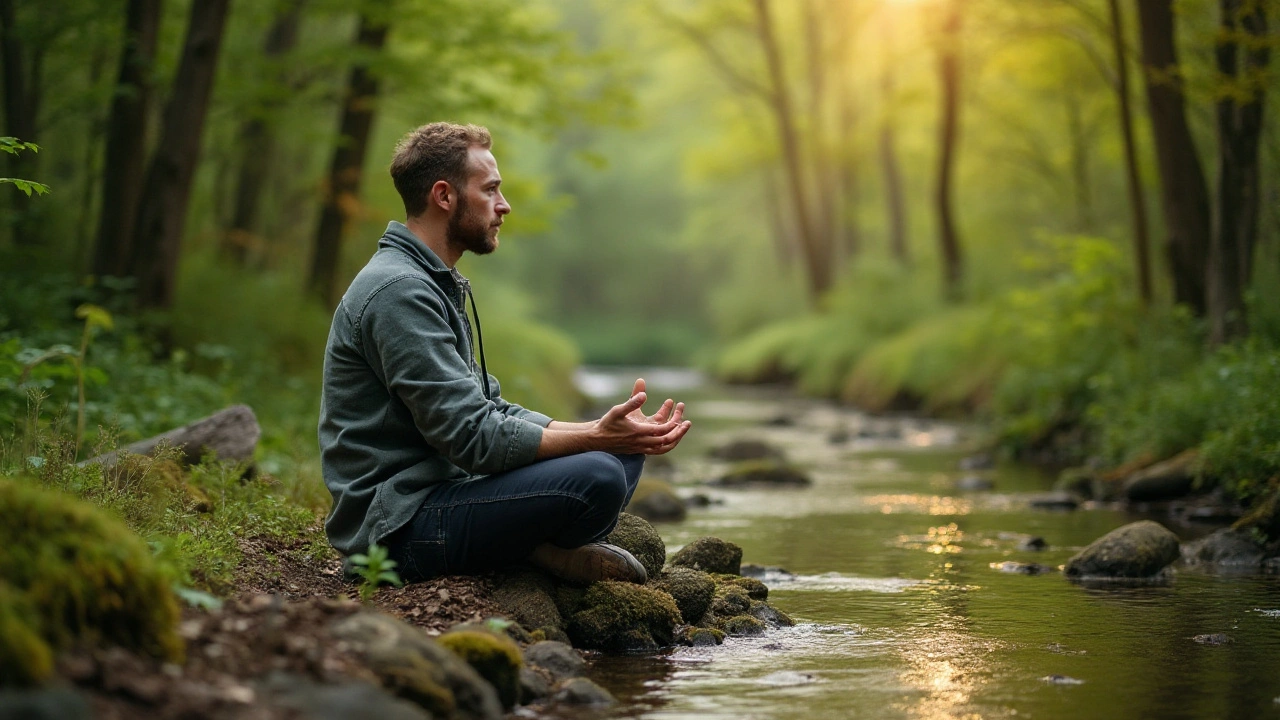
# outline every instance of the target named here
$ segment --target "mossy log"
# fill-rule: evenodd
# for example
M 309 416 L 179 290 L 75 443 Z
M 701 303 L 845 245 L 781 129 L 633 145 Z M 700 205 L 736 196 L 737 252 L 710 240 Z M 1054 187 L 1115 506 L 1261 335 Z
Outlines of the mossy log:
M 124 454 L 153 455 L 162 445 L 178 449 L 183 465 L 194 465 L 210 454 L 222 461 L 244 462 L 251 461 L 261 433 L 255 414 L 249 406 L 241 404 L 226 408 L 212 415 L 156 436 L 133 443 L 123 448 L 83 461 L 80 465 L 98 464 L 112 468 Z

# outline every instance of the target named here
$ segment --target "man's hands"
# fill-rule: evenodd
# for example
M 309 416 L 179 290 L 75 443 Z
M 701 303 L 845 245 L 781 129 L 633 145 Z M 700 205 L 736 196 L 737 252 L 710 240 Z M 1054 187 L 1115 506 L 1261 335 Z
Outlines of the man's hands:
M 690 429 L 692 423 L 683 419 L 684 405 L 668 398 L 652 416 L 644 414 L 643 407 L 647 399 L 644 379 L 637 379 L 630 399 L 610 409 L 601 419 L 589 423 L 573 424 L 554 422 L 545 429 L 537 458 L 542 459 L 596 450 L 620 454 L 663 454 L 673 449 Z

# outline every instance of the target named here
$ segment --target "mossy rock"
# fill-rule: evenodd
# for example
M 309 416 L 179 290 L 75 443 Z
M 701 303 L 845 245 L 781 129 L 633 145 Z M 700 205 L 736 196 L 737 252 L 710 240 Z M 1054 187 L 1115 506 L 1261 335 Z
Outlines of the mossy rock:
M 1101 537 L 1069 560 L 1065 567 L 1065 574 L 1069 577 L 1104 578 L 1150 578 L 1180 557 L 1180 544 L 1176 535 L 1158 523 L 1146 520 L 1123 526 Z
M 775 628 L 780 627 L 790 627 L 795 625 L 794 620 L 786 613 L 780 610 L 768 603 L 760 600 L 753 600 L 750 605 L 749 614 L 765 623 L 767 626 Z
M 0 687 L 30 687 L 43 682 L 53 673 L 53 650 L 39 632 L 39 617 L 26 598 L 0 581 Z
M 578 605 L 581 609 L 570 616 L 568 630 L 575 646 L 584 648 L 617 651 L 651 650 L 672 644 L 674 628 L 681 622 L 681 613 L 670 595 L 651 588 L 615 581 L 596 582 L 589 587 Z
M 679 628 L 676 635 L 676 642 L 682 645 L 696 647 L 712 646 L 722 644 L 726 633 L 716 628 L 695 627 L 690 625 Z
M 813 483 L 805 472 L 780 460 L 764 459 L 762 460 L 749 460 L 735 464 L 723 476 L 707 483 L 712 486 L 727 488 L 762 487 L 807 487 Z
M 763 582 L 757 579 L 737 575 L 721 574 L 710 575 L 717 588 L 735 587 L 744 590 L 752 600 L 767 600 L 769 589 Z
M 545 638 L 554 634 L 563 635 L 564 621 L 555 601 L 556 584 L 549 576 L 534 570 L 521 570 L 504 574 L 497 579 L 493 599 L 502 609 L 532 633 L 542 632 Z
M 77 643 L 116 645 L 174 662 L 183 658 L 184 646 L 176 631 L 180 611 L 170 587 L 171 579 L 157 567 L 149 546 L 123 524 L 95 507 L 67 495 L 20 482 L 0 481 L 0 548 L 0 573 L 14 593 L 24 596 L 38 619 L 38 632 L 55 648 Z
M 641 478 L 626 508 L 628 512 L 651 522 L 678 522 L 685 519 L 687 512 L 684 502 L 677 496 L 669 483 L 659 480 Z
M 715 537 L 704 537 L 691 542 L 674 555 L 670 565 L 688 567 L 712 573 L 739 575 L 742 555 L 742 550 L 739 546 Z
M 665 544 L 655 529 L 645 520 L 629 513 L 620 513 L 615 529 L 607 538 L 608 542 L 626 550 L 636 557 L 644 567 L 649 577 L 655 577 L 661 572 L 666 558 Z
M 728 617 L 747 614 L 751 607 L 751 600 L 746 591 L 740 588 L 722 586 L 717 589 L 716 595 L 711 605 L 710 612 L 719 617 Z
M 766 627 L 765 623 L 758 619 L 749 615 L 737 615 L 716 620 L 716 627 L 730 636 L 754 636 L 764 634 Z
M 716 585 L 711 576 L 704 572 L 691 568 L 679 566 L 673 566 L 663 571 L 650 585 L 656 589 L 671 595 L 680 611 L 684 622 L 690 624 L 698 623 L 710 607 L 716 591 Z
M 462 630 L 449 632 L 437 638 L 438 642 L 464 660 L 495 688 L 504 708 L 510 709 L 518 701 L 520 693 L 520 672 L 523 662 L 519 647 L 507 636 L 479 630 Z
M 417 628 L 380 612 L 362 611 L 342 618 L 330 625 L 328 632 L 334 640 L 348 643 L 362 658 L 365 665 L 385 687 L 398 696 L 416 703 L 437 717 L 458 717 L 497 720 L 503 716 L 503 707 L 495 688 L 468 663 Z

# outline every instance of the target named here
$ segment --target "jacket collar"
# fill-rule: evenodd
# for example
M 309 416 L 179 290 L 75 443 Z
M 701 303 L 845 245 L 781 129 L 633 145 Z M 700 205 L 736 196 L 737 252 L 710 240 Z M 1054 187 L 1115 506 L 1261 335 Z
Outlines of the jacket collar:
M 406 254 L 417 264 L 434 276 L 451 276 L 452 272 L 434 252 L 430 249 L 410 230 L 403 224 L 397 221 L 391 221 L 378 244 L 378 248 L 393 248 Z

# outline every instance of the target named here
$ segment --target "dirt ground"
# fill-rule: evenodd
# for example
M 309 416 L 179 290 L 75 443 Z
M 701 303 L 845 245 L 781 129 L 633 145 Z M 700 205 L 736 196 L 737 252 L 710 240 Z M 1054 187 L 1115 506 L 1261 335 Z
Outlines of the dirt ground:
M 335 619 L 360 609 L 355 585 L 343 582 L 340 561 L 335 553 L 315 553 L 306 539 L 288 542 L 256 537 L 242 542 L 244 558 L 237 572 L 237 585 L 243 592 L 216 610 L 188 608 L 179 629 L 187 644 L 187 662 L 182 665 L 167 664 L 118 649 L 77 651 L 65 654 L 59 661 L 59 673 L 90 699 L 94 717 L 109 720 L 132 718 L 243 718 L 271 720 L 301 716 L 271 691 L 272 679 L 293 689 L 312 683 L 324 685 L 363 680 L 377 683 L 341 643 L 335 643 L 324 634 Z M 372 605 L 436 635 L 456 624 L 502 614 L 490 598 L 493 584 L 486 577 L 446 577 L 401 588 L 383 587 L 373 596 Z

